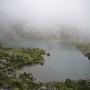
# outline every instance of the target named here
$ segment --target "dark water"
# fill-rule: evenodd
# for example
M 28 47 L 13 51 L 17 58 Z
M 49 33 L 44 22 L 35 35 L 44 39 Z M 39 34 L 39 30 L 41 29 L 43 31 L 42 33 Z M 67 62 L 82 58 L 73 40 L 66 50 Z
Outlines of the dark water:
M 39 42 L 31 42 L 23 41 L 25 42 L 20 41 L 12 44 L 15 45 L 25 47 L 38 47 L 44 49 L 51 54 L 50 57 L 47 57 L 45 62 L 43 66 L 39 65 L 34 66 L 30 67 L 25 67 L 23 70 L 23 71 L 32 72 L 33 76 L 38 80 L 36 81 L 60 81 L 65 79 L 65 78 L 78 79 L 90 79 L 90 62 L 86 57 L 85 58 L 83 54 L 74 47 L 66 43 L 59 42 L 57 41 Z

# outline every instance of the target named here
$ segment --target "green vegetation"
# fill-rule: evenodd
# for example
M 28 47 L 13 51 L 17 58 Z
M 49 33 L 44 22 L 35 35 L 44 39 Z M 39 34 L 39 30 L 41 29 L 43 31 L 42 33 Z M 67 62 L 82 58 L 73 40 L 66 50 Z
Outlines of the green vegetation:
M 28 90 L 30 89 L 25 89 L 26 87 L 29 88 L 36 88 L 37 86 L 37 84 L 33 82 L 33 77 L 31 73 L 28 73 L 24 72 L 20 75 L 18 77 L 17 72 L 18 71 L 24 67 L 25 65 L 29 65 L 29 66 L 37 64 L 43 64 L 44 62 L 43 54 L 44 55 L 46 55 L 46 52 L 45 51 L 38 48 L 32 48 L 34 49 L 26 48 L 27 49 L 23 48 L 9 48 L 3 47 L 3 45 L 4 44 L 0 43 L 0 88 L 8 88 L 12 90 Z
M 90 61 L 90 44 L 82 43 L 81 44 L 77 44 L 76 46 L 83 54 L 84 56 L 85 54 L 86 58 L 87 56 Z
M 43 54 L 44 55 L 46 55 L 46 52 L 45 51 L 38 48 L 32 48 L 34 49 L 28 48 L 9 48 L 3 47 L 2 42 L 0 45 L 0 90 L 2 89 L 4 90 L 8 89 L 6 90 L 90 90 L 90 81 L 84 80 L 78 80 L 74 81 L 76 80 L 66 79 L 65 81 L 61 82 L 37 82 L 37 84 L 34 80 L 32 73 L 28 73 L 24 72 L 18 75 L 17 76 L 17 71 L 18 71 L 24 67 L 26 65 L 27 65 L 31 66 L 37 64 L 41 64 L 41 66 L 44 62 Z M 47 52 L 47 56 L 50 56 L 49 52 L 48 54 Z
M 43 84 L 45 85 L 47 89 L 45 90 L 90 90 L 89 83 L 89 81 L 83 80 L 78 80 L 74 81 L 76 80 L 67 79 L 63 82 L 50 82 Z

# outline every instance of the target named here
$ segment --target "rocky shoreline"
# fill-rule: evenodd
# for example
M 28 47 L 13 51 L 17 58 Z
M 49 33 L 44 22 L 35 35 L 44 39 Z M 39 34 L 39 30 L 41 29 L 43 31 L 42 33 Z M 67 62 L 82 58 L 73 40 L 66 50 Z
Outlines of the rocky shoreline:
M 90 90 L 90 80 L 77 80 L 65 79 L 65 81 L 55 82 L 57 81 L 45 82 L 35 82 L 32 73 L 25 73 L 27 72 L 20 73 L 17 77 L 17 71 L 21 70 L 25 66 L 30 66 L 38 64 L 43 65 L 44 63 L 44 56 L 50 56 L 50 53 L 48 53 L 44 50 L 37 48 L 12 48 L 0 47 L 0 90 Z M 76 46 L 85 56 L 86 54 L 88 58 L 89 57 L 90 53 L 88 52 L 90 48 L 89 49 L 89 45 L 77 44 Z
M 90 44 L 82 43 L 81 44 L 77 44 L 76 47 L 79 48 L 77 49 L 81 51 L 84 56 L 88 57 L 89 61 L 90 59 Z

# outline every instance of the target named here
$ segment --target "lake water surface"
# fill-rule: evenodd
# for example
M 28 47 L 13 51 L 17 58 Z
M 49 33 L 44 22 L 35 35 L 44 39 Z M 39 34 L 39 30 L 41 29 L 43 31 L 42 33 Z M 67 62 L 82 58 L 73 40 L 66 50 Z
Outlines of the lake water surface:
M 38 80 L 36 81 L 60 81 L 65 79 L 68 78 L 75 79 L 73 80 L 80 79 L 90 79 L 90 62 L 87 57 L 86 57 L 78 50 L 74 47 L 68 44 L 63 42 L 64 43 L 57 41 L 46 41 L 48 42 L 44 41 L 40 42 L 36 41 L 34 42 L 30 41 L 32 42 L 24 41 L 18 41 L 20 42 L 15 42 L 11 44 L 24 47 L 33 47 L 45 49 L 46 51 L 50 53 L 50 56 L 46 58 L 45 62 L 43 66 L 41 65 L 37 65 L 30 67 L 25 67 L 23 70 L 23 71 L 32 72 L 33 76 Z

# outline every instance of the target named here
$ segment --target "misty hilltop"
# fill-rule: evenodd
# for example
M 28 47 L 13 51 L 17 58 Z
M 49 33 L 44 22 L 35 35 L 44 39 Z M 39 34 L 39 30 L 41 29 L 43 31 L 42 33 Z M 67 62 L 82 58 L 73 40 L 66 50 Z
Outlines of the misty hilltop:
M 57 40 L 62 41 L 60 40 L 67 41 L 81 41 L 79 40 L 83 41 L 86 37 L 87 40 L 89 40 L 89 35 L 84 33 L 77 29 L 76 28 L 64 25 L 60 25 L 53 27 L 47 28 L 46 31 L 44 27 L 43 30 L 44 28 L 44 32 L 42 29 L 42 31 L 37 28 L 33 27 L 32 29 L 31 25 L 27 24 L 28 23 L 20 19 L 16 19 L 16 20 L 9 17 L 5 14 L 2 13 L 0 16 L 1 19 L 0 24 L 0 39 L 3 40 L 7 41 L 26 40 Z
M 64 30 L 66 27 L 64 28 L 59 28 L 59 29 L 55 31 L 54 28 L 50 28 L 50 30 L 43 31 L 45 32 L 38 30 L 34 30 L 37 28 L 31 28 L 28 24 L 27 26 L 27 22 L 25 23 L 26 22 L 22 22 L 22 20 L 16 20 L 12 19 L 6 15 L 2 13 L 3 14 L 0 14 L 1 21 L 0 22 L 0 39 L 7 40 L 23 40 L 21 39 L 28 40 L 48 40 L 57 39 L 55 40 L 59 39 L 58 40 L 62 38 L 62 39 L 67 38 L 71 39 L 70 38 L 69 36 L 74 33 L 74 39 L 75 37 L 75 32 L 76 34 L 76 38 L 78 34 L 78 32 L 76 31 L 68 30 L 66 31 Z M 60 29 L 64 29 L 63 30 L 62 30 Z
M 0 3 L 0 40 L 8 41 L 25 40 L 47 40 L 45 41 L 51 40 L 68 41 L 89 41 L 90 43 L 90 34 L 89 25 L 89 21 L 88 7 L 87 9 L 88 4 L 87 0 L 86 1 L 76 0 L 75 1 L 69 0 L 70 1 L 62 0 L 24 0 L 19 0 L 7 1 L 1 0 Z

